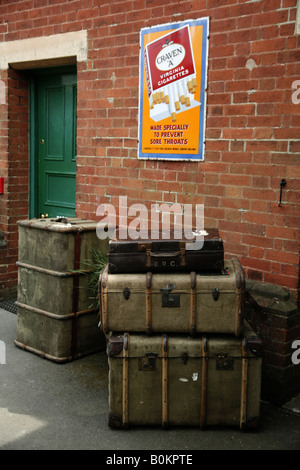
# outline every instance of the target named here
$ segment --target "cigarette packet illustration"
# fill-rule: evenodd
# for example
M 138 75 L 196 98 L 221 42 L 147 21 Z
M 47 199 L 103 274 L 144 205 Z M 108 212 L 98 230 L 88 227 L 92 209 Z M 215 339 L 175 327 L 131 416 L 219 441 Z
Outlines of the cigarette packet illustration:
M 173 122 L 177 121 L 177 114 L 197 106 L 200 106 L 200 102 L 196 101 L 194 96 L 197 90 L 197 79 L 192 46 L 189 26 L 186 25 L 157 39 L 146 45 L 144 52 L 144 65 L 150 109 L 150 118 L 157 122 L 171 116 Z

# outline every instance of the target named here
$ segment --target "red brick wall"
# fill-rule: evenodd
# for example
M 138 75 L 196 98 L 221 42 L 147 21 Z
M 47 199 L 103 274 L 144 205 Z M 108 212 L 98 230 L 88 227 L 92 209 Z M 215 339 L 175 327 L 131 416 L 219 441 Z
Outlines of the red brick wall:
M 296 0 L 263 0 L 259 1 L 233 0 L 195 0 L 169 1 L 153 0 L 122 1 L 78 0 L 71 1 L 53 0 L 30 0 L 13 2 L 6 0 L 0 4 L 0 42 L 88 29 L 88 61 L 78 63 L 77 196 L 77 216 L 95 219 L 97 206 L 101 203 L 109 202 L 117 205 L 119 195 L 128 195 L 128 203 L 141 202 L 147 205 L 158 202 L 205 204 L 205 225 L 218 227 L 224 240 L 226 256 L 236 256 L 241 260 L 247 277 L 288 287 L 295 294 L 298 287 L 299 273 L 299 200 L 300 106 L 292 102 L 293 82 L 300 79 L 300 36 L 295 35 Z M 194 18 L 210 16 L 206 142 L 205 163 L 137 161 L 139 70 L 139 32 L 142 27 Z M 0 150 L 0 174 L 7 178 L 9 173 L 10 194 L 26 193 L 26 145 L 17 151 L 24 165 L 21 178 L 16 172 L 15 146 L 9 140 L 7 128 L 7 105 L 0 105 Z M 0 230 L 17 216 L 26 216 L 26 205 L 14 196 L 6 201 L 7 196 L 0 196 Z M 283 206 L 278 208 L 280 182 L 283 177 L 288 181 L 283 193 Z M 13 119 L 9 126 L 13 132 L 26 133 L 26 125 L 14 129 Z M 7 72 L 1 71 L 0 79 L 5 80 Z M 18 94 L 19 101 L 26 100 L 26 95 Z
M 28 217 L 28 194 L 29 190 L 28 159 L 28 134 L 29 124 L 28 103 L 29 95 L 28 84 L 21 74 L 11 69 L 7 71 L 1 71 L 1 78 L 6 85 L 8 92 L 4 103 L 0 105 L 1 109 L 0 113 L 1 117 L 0 126 L 1 131 L 0 138 L 0 148 L 1 153 L 0 164 L 1 174 L 4 178 L 4 194 L 0 196 L 0 208 L 1 212 L 0 221 L 0 227 L 4 234 L 6 241 L 6 247 L 0 249 L 0 264 L 3 265 L 0 269 L 0 291 L 5 290 L 10 291 L 15 289 L 17 278 L 17 268 L 16 263 L 18 252 L 18 229 L 16 224 L 17 220 Z

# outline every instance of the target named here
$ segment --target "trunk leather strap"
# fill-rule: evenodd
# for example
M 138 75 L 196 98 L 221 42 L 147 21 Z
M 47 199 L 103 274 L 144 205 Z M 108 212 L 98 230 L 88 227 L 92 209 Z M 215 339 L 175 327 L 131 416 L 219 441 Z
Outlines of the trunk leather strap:
M 207 382 L 208 360 L 208 342 L 207 337 L 203 336 L 202 339 L 202 363 L 201 386 L 201 397 L 200 420 L 200 428 L 204 428 L 206 424 L 206 419 L 207 397 Z
M 195 272 L 191 272 L 190 276 L 191 280 L 190 297 L 190 332 L 191 336 L 195 336 L 196 310 L 196 274 Z
M 166 334 L 162 335 L 162 429 L 166 429 L 168 425 L 168 337 Z
M 77 315 L 79 299 L 79 274 L 75 274 L 73 278 L 73 312 L 74 314 L 72 322 L 72 338 L 71 342 L 72 356 L 75 357 L 78 347 L 78 320 Z M 80 269 L 81 241 L 82 237 L 80 232 L 76 232 L 75 236 L 74 259 L 74 270 L 76 271 Z
M 100 304 L 100 314 L 101 328 L 103 332 L 103 333 L 107 334 L 109 331 L 108 321 L 107 302 L 108 292 L 107 292 L 108 270 L 108 266 L 106 266 L 104 270 L 102 272 L 100 276 L 99 286 Z
M 123 349 L 122 362 L 122 374 L 123 372 L 122 379 L 122 422 L 123 428 L 127 428 L 129 420 L 128 419 L 128 405 L 129 407 L 128 398 L 128 370 L 129 366 L 128 362 L 129 348 L 129 334 L 125 332 L 124 337 Z
M 245 338 L 243 338 L 242 341 L 242 366 L 241 389 L 241 395 L 240 418 L 240 429 L 244 429 L 247 423 L 247 393 L 248 371 L 248 347 L 247 342 Z
M 159 252 L 155 253 L 152 252 L 152 243 L 141 243 L 138 247 L 138 251 L 145 251 L 146 253 L 146 267 L 151 268 L 152 264 L 151 257 L 158 257 L 158 258 L 166 256 L 176 256 L 178 255 L 180 259 L 180 266 L 186 266 L 186 262 L 185 255 L 186 250 L 185 247 L 186 245 L 184 241 L 180 242 L 179 243 L 179 252 L 177 253 L 163 253 Z
M 180 266 L 185 266 L 187 265 L 185 257 L 186 250 L 186 246 L 185 242 L 179 242 L 180 261 Z
M 147 272 L 146 277 L 146 334 L 149 335 L 152 333 L 152 296 L 151 292 L 152 274 L 151 272 Z
M 237 258 L 232 258 L 233 267 L 235 272 L 236 278 L 236 301 L 235 324 L 235 336 L 240 336 L 242 329 L 242 325 L 244 313 L 245 291 L 245 283 L 243 270 L 240 262 Z

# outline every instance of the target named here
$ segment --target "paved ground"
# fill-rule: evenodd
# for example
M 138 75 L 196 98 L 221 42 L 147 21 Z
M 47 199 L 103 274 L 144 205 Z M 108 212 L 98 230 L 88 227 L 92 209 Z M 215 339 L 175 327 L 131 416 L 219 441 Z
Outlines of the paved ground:
M 0 309 L 0 340 L 6 343 L 6 364 L 0 364 L 0 450 L 102 450 L 105 455 L 122 455 L 122 451 L 131 451 L 147 450 L 158 453 L 162 451 L 183 452 L 198 450 L 293 450 L 300 449 L 300 397 L 280 408 L 262 402 L 261 408 L 261 420 L 259 432 L 243 432 L 236 429 L 213 429 L 177 428 L 164 431 L 159 428 L 141 428 L 125 430 L 111 430 L 107 424 L 108 411 L 107 364 L 105 352 L 98 353 L 66 364 L 57 364 L 20 349 L 13 344 L 16 334 L 16 315 Z

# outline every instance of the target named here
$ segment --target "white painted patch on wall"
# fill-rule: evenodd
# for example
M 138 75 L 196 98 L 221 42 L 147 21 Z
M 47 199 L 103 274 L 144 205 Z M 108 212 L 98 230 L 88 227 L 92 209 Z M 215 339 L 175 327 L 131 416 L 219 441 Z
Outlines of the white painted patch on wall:
M 115 86 L 115 83 L 117 79 L 115 74 L 113 71 L 111 78 L 110 76 L 110 80 L 112 81 L 113 86 Z
M 255 68 L 257 68 L 257 66 L 256 62 L 252 59 L 248 59 L 246 64 L 246 68 L 251 71 Z

